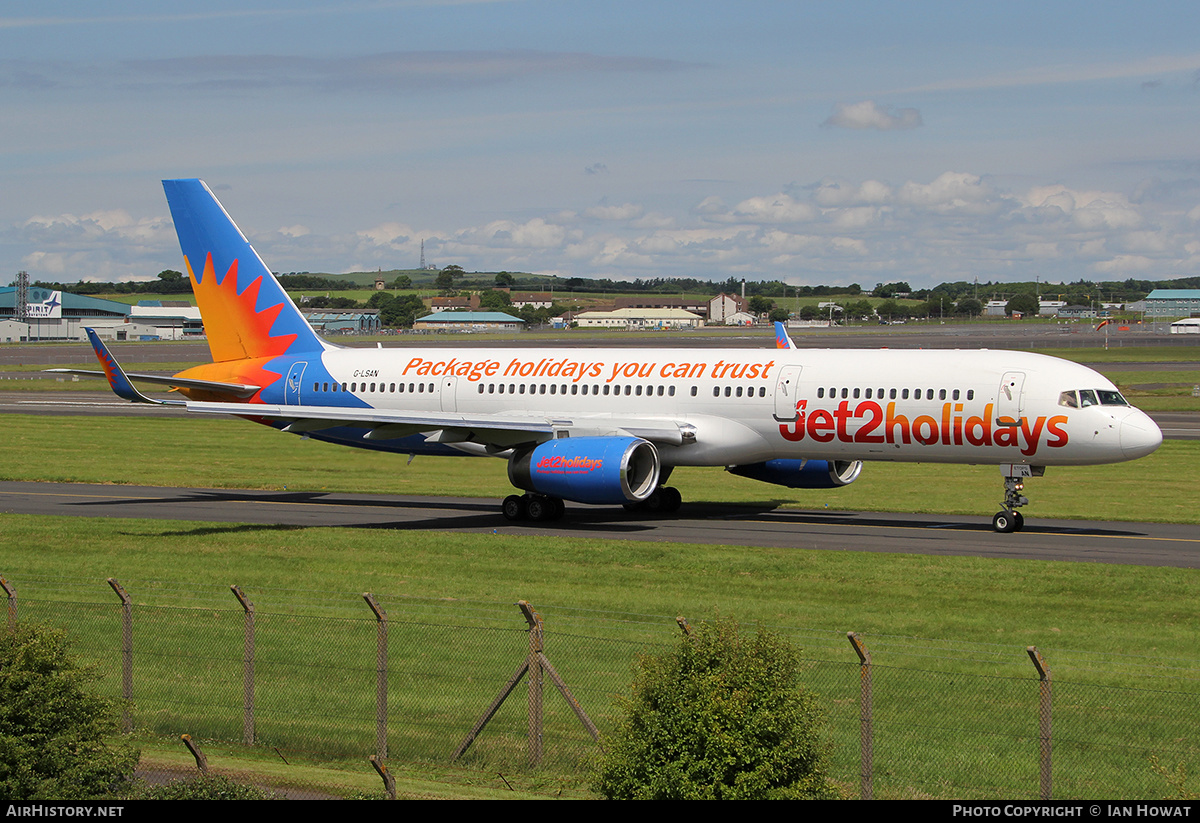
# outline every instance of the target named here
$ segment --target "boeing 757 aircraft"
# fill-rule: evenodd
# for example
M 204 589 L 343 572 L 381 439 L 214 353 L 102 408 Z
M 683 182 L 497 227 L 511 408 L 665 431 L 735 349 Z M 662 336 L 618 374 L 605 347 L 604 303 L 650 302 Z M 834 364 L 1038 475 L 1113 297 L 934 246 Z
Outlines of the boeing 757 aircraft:
M 507 460 L 510 481 L 525 494 L 506 497 L 501 508 L 508 519 L 553 520 L 563 515 L 563 501 L 670 512 L 680 508 L 680 494 L 666 483 L 676 466 L 725 466 L 731 473 L 793 488 L 831 488 L 853 483 L 869 460 L 999 465 L 1005 497 L 992 525 L 1002 533 L 1021 529 L 1024 478 L 1042 475 L 1047 467 L 1114 463 L 1148 456 L 1162 443 L 1161 431 L 1147 415 L 1130 405 L 1110 381 L 1087 367 L 1047 356 L 1005 351 L 799 350 L 777 325 L 777 347 L 758 350 L 705 349 L 459 348 L 364 349 L 339 347 L 319 338 L 206 185 L 198 179 L 164 180 L 165 190 L 214 361 L 170 377 L 125 374 L 93 331 L 88 334 L 114 392 L 127 400 L 177 405 L 189 412 L 232 414 L 294 434 L 351 446 L 408 454 L 492 456 Z M 171 385 L 183 400 L 151 401 L 129 379 Z

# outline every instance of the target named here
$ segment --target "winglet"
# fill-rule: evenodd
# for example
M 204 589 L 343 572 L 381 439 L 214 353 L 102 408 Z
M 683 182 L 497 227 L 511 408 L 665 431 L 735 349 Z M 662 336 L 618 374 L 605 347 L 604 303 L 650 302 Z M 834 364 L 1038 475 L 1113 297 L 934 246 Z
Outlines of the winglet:
M 163 404 L 145 396 L 134 387 L 121 367 L 92 328 L 84 328 L 87 334 L 99 362 L 112 389 L 117 396 L 132 402 Z
M 775 329 L 776 345 L 777 349 L 795 349 L 796 347 L 787 332 L 784 323 L 777 320 L 774 324 Z

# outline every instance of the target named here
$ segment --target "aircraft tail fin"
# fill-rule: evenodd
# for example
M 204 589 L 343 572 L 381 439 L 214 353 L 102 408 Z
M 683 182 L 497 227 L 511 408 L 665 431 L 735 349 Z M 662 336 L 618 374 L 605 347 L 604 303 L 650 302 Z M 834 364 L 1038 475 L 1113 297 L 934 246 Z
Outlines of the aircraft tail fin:
M 193 290 L 202 316 L 213 360 L 219 362 L 321 351 L 327 348 L 314 331 L 205 183 L 197 179 L 163 180 L 164 188 Z
M 788 334 L 784 323 L 777 320 L 774 324 L 775 329 L 776 345 L 777 349 L 794 349 L 796 347 Z

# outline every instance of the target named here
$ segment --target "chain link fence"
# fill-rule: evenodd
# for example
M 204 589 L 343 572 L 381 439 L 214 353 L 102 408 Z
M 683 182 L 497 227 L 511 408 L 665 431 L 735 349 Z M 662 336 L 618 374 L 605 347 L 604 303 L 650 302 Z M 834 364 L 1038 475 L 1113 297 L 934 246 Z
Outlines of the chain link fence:
M 192 591 L 157 581 L 80 585 L 74 581 L 7 581 L 8 619 L 65 627 L 79 656 L 99 667 L 101 690 L 124 706 L 126 727 L 143 746 L 143 778 L 155 783 L 197 772 L 179 737 L 188 734 L 215 772 L 230 762 L 287 796 L 382 795 L 386 778 L 403 771 L 400 796 L 464 796 L 481 787 L 563 797 L 589 796 L 589 772 L 618 716 L 616 697 L 627 692 L 636 655 L 666 649 L 680 631 L 674 617 L 609 613 L 554 606 L 285 591 Z M 848 635 L 844 632 L 771 626 L 802 650 L 804 686 L 817 694 L 825 713 L 831 774 L 851 797 L 984 799 L 1091 798 L 1156 799 L 1195 791 L 1200 762 L 1200 664 L 905 637 Z

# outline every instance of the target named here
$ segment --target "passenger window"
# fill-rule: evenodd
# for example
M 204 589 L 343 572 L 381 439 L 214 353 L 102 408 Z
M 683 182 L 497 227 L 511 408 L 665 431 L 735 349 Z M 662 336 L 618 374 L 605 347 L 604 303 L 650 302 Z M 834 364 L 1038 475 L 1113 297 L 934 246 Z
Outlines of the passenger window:
M 817 389 L 817 395 L 818 399 L 822 399 L 824 396 L 824 389 L 825 388 L 821 387 Z

